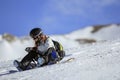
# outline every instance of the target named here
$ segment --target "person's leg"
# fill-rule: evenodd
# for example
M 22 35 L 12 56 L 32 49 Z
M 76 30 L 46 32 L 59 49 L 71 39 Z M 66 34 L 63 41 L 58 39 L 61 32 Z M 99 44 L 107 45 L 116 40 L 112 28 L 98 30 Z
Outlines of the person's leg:
M 21 63 L 21 66 L 25 69 L 29 66 L 30 62 L 38 56 L 38 54 L 34 51 L 29 52 L 23 59 L 22 59 L 20 63 Z
M 58 57 L 58 53 L 57 55 L 56 51 L 53 50 L 51 53 L 47 53 L 47 52 L 44 54 L 49 54 L 42 57 L 44 60 L 44 62 L 42 65 L 39 66 L 43 66 L 56 63 L 57 61 L 56 57 L 57 59 Z M 42 59 L 39 60 L 42 60 L 43 61 Z M 55 61 L 55 59 L 56 59 L 56 60 Z M 41 62 L 42 61 L 40 61 L 40 62 Z
M 60 61 L 61 60 L 63 59 L 65 55 L 65 51 L 59 51 L 58 53 L 60 57 Z
M 53 48 L 49 48 L 48 50 L 42 58 L 44 59 L 44 63 L 40 66 L 48 65 L 49 64 L 53 64 L 59 61 L 60 60 L 58 52 L 55 52 L 57 51 Z M 41 60 L 43 59 L 39 59 Z M 41 62 L 42 61 L 40 61 L 40 62 Z
M 54 49 L 50 54 L 49 56 L 49 60 L 51 64 L 58 63 L 56 62 L 60 61 L 60 57 L 58 53 L 58 51 L 57 53 Z

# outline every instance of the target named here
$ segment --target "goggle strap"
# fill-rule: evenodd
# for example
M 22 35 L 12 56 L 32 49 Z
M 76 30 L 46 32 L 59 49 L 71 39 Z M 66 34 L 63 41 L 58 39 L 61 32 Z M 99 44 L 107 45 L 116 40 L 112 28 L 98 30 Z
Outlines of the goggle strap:
M 33 37 L 34 38 L 42 34 L 44 32 L 41 31 L 40 33 Z

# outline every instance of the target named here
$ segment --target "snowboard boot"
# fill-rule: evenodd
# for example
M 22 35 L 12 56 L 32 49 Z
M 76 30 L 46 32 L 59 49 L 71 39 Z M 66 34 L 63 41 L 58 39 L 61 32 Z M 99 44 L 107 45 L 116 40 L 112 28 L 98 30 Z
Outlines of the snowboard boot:
M 25 69 L 25 68 L 19 61 L 15 60 L 14 61 L 13 63 L 16 68 L 20 71 L 24 71 Z

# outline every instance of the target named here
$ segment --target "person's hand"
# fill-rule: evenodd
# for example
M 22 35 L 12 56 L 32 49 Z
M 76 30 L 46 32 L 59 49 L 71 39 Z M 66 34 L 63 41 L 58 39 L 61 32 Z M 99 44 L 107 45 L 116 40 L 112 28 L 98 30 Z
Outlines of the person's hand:
M 26 47 L 25 51 L 28 52 L 32 51 L 33 49 L 33 47 Z

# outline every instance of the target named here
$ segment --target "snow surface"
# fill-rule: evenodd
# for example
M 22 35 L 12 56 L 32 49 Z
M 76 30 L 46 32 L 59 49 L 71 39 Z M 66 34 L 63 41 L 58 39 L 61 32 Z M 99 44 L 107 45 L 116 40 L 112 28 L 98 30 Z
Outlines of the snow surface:
M 71 39 L 81 39 L 79 38 L 84 39 L 84 38 L 87 39 L 94 39 L 99 41 L 100 40 L 115 40 L 120 38 L 120 34 L 119 36 L 120 32 L 120 25 L 113 24 L 108 26 L 107 26 L 94 33 L 91 33 L 91 32 L 93 29 L 93 27 L 89 26 L 88 27 L 81 30 L 75 31 L 65 36 L 68 38 Z
M 60 63 L 52 65 L 34 69 L 21 72 L 17 72 L 17 70 L 13 65 L 13 60 L 16 59 L 21 60 L 21 58 L 27 54 L 24 50 L 25 47 L 34 45 L 33 44 L 33 42 L 31 39 L 22 41 L 21 40 L 17 40 L 14 42 L 8 42 L 5 40 L 1 39 L 0 42 L 0 80 L 120 80 L 120 68 L 119 70 L 120 64 L 120 40 L 119 36 L 113 39 L 113 35 L 110 36 L 112 37 L 101 37 L 102 39 L 101 38 L 102 41 L 99 41 L 95 43 L 89 44 L 81 44 L 81 45 L 75 41 L 74 41 L 76 35 L 72 33 L 72 36 L 71 34 L 65 35 L 57 35 L 51 36 L 52 38 L 61 42 L 64 46 L 66 52 L 66 56 L 65 57 Z M 115 33 L 113 27 L 108 28 L 110 29 L 102 29 L 100 32 L 102 32 L 105 30 L 106 34 L 108 33 L 116 35 L 118 33 Z M 70 62 L 64 63 L 65 59 L 66 60 L 70 58 L 74 58 L 76 59 Z M 111 38 L 111 40 L 103 41 L 104 39 L 109 39 L 107 38 Z M 115 26 L 116 30 L 119 30 L 120 28 L 118 27 L 116 28 Z M 89 26 L 89 28 L 86 33 L 89 32 L 90 28 Z M 98 35 L 96 35 L 96 38 L 98 38 Z M 99 35 L 100 33 L 98 31 L 98 33 Z M 79 31 L 75 31 L 78 32 L 79 34 Z M 112 32 L 109 31 L 113 30 L 112 31 Z M 80 32 L 82 31 L 81 29 Z

